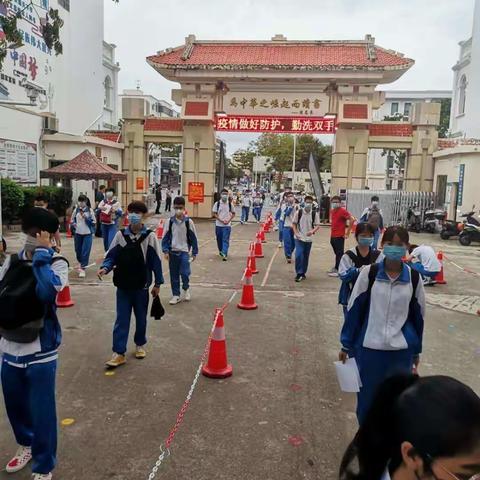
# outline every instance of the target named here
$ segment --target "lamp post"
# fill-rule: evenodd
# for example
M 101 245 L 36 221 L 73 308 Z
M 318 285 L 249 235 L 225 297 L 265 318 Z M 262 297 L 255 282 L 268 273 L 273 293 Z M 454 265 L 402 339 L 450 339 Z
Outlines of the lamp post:
M 295 179 L 296 159 L 296 134 L 294 134 L 293 137 L 293 156 L 292 175 L 292 191 L 295 191 Z

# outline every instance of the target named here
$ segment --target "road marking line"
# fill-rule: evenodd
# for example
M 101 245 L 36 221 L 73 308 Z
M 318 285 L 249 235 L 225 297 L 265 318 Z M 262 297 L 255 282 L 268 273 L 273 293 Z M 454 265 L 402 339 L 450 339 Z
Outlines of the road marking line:
M 280 250 L 280 249 L 277 248 L 270 261 L 266 271 L 265 274 L 265 275 L 261 284 L 261 288 L 265 286 L 267 281 L 274 261 Z

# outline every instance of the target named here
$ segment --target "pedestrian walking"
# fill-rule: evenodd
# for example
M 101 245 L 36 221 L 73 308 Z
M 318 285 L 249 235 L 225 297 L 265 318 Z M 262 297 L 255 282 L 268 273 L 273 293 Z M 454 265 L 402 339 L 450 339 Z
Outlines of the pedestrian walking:
M 156 209 L 155 214 L 160 214 L 162 198 L 162 192 L 161 185 L 159 184 L 157 184 L 155 188 L 155 189 Z
M 480 468 L 479 454 L 480 450 L 480 398 L 471 388 L 455 379 L 445 376 L 420 377 L 410 374 L 391 377 L 383 383 L 376 394 L 366 418 L 345 453 L 340 468 L 339 480 L 461 480 L 478 480 Z
M 116 234 L 97 275 L 101 278 L 113 270 L 113 283 L 117 287 L 116 298 L 116 319 L 113 331 L 113 357 L 105 364 L 110 368 L 115 368 L 126 363 L 126 355 L 132 309 L 135 315 L 136 325 L 134 340 L 136 346 L 135 355 L 136 359 L 143 359 L 146 355 L 145 346 L 147 342 L 146 332 L 147 326 L 147 314 L 149 299 L 149 289 L 154 278 L 154 286 L 151 291 L 152 298 L 158 296 L 160 287 L 164 282 L 161 263 L 161 251 L 159 243 L 154 232 L 146 228 L 144 221 L 148 212 L 147 206 L 142 201 L 134 201 L 128 205 L 127 210 L 130 225 Z
M 235 215 L 235 211 L 226 189 L 222 189 L 220 197 L 221 199 L 214 204 L 212 211 L 216 220 L 215 224 L 216 226 L 215 230 L 218 250 L 219 254 L 223 261 L 227 261 L 230 240 L 231 228 L 231 222 Z
M 278 234 L 279 243 L 278 244 L 278 248 L 282 248 L 283 246 L 283 239 L 284 219 L 286 206 L 286 202 L 282 201 L 278 207 L 275 213 L 274 217 L 276 222 L 277 222 Z
M 102 237 L 102 235 L 100 217 L 100 212 L 98 208 L 100 202 L 104 200 L 105 198 L 105 192 L 106 188 L 105 185 L 100 185 L 98 189 L 99 190 L 95 192 L 95 205 L 96 225 L 95 237 L 100 238 Z
M 440 272 L 442 267 L 433 248 L 431 246 L 423 244 L 419 246 L 414 244 L 409 244 L 409 255 L 407 256 L 407 260 L 412 268 L 420 273 L 423 281 L 424 285 L 435 285 L 435 278 Z
M 353 289 L 348 305 L 347 315 L 341 333 L 342 350 L 339 355 L 340 360 L 345 361 L 347 357 L 354 356 L 359 368 L 362 386 L 358 394 L 357 415 L 360 425 L 364 421 L 376 390 L 387 377 L 397 373 L 408 373 L 418 367 L 422 345 L 425 305 L 425 296 L 423 284 L 419 279 L 419 274 L 403 262 L 402 258 L 406 255 L 409 238 L 408 232 L 404 227 L 394 226 L 386 229 L 382 239 L 383 253 L 385 257 L 383 262 L 363 267 Z
M 347 251 L 342 257 L 339 266 L 339 276 L 341 281 L 341 285 L 339 295 L 339 304 L 343 306 L 344 319 L 346 319 L 347 308 L 353 288 L 360 273 L 363 268 L 376 262 L 384 259 L 379 251 L 373 248 L 375 230 L 373 226 L 365 222 L 361 222 L 356 226 L 355 237 L 357 242 L 357 246 Z
M 287 263 L 291 263 L 292 255 L 295 248 L 295 242 L 293 230 L 293 220 L 296 210 L 294 194 L 290 191 L 285 193 L 284 198 L 286 201 L 286 205 L 283 216 L 283 239 L 284 251 Z
M 379 208 L 379 197 L 375 195 L 371 197 L 371 205 L 365 209 L 360 218 L 360 221 L 369 223 L 374 228 L 375 232 L 373 245 L 372 245 L 375 250 L 378 246 L 378 242 L 384 227 L 383 216 L 382 212 Z
M 111 244 L 118 230 L 117 224 L 118 220 L 123 214 L 121 207 L 115 196 L 115 189 L 111 188 L 106 190 L 105 199 L 100 202 L 98 208 L 100 215 L 101 228 L 105 253 L 109 250 Z
M 96 229 L 96 219 L 94 211 L 88 207 L 85 194 L 78 197 L 78 202 L 77 206 L 72 213 L 72 228 L 74 232 L 74 242 L 77 261 L 79 262 L 78 270 L 79 278 L 86 278 L 86 272 L 85 270 L 88 265 L 93 241 L 93 236 Z
M 250 209 L 252 206 L 252 200 L 250 194 L 250 190 L 245 190 L 242 196 L 241 205 L 241 218 L 240 223 L 243 224 L 247 223 L 249 218 Z
M 183 300 L 190 301 L 191 299 L 189 280 L 191 273 L 191 265 L 190 260 L 194 261 L 198 254 L 198 242 L 194 223 L 185 213 L 185 198 L 180 196 L 175 198 L 173 204 L 175 213 L 169 220 L 167 231 L 162 240 L 162 250 L 169 264 L 172 298 L 169 303 L 173 305 L 177 304 Z M 180 278 L 182 282 L 182 296 L 180 290 Z M 190 251 L 192 255 L 190 258 Z
M 22 220 L 22 230 L 26 237 L 23 247 L 18 254 L 8 256 L 0 271 L 0 350 L 3 354 L 1 373 L 1 379 L 7 415 L 18 445 L 18 450 L 5 469 L 7 473 L 14 473 L 23 469 L 32 460 L 33 480 L 50 480 L 57 461 L 57 429 L 55 380 L 56 376 L 58 351 L 61 341 L 61 329 L 56 312 L 56 295 L 68 284 L 68 262 L 52 250 L 52 240 L 59 227 L 58 218 L 52 213 L 40 208 L 34 208 L 27 211 Z
M 345 240 L 349 238 L 352 226 L 355 219 L 341 204 L 341 198 L 338 196 L 333 196 L 331 203 L 331 237 L 330 242 L 335 255 L 335 265 L 328 273 L 329 276 L 338 277 L 339 264 L 344 253 Z
M 262 195 L 259 193 L 257 193 L 253 200 L 253 214 L 258 224 L 260 222 L 261 216 L 264 200 L 262 199 Z
M 295 281 L 300 282 L 306 279 L 306 275 L 308 268 L 310 254 L 312 245 L 313 237 L 320 227 L 320 220 L 317 212 L 313 210 L 313 197 L 308 195 L 304 198 L 304 206 L 298 209 L 295 214 L 293 219 L 292 226 L 295 238 L 295 266 L 296 274 Z
M 167 187 L 166 192 L 165 208 L 165 212 L 171 212 L 172 196 L 172 194 L 170 190 L 170 187 Z

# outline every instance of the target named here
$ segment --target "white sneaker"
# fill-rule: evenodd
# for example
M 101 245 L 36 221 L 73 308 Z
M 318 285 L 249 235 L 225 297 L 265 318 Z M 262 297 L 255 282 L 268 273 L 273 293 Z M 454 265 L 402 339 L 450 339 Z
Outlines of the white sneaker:
M 86 273 L 84 269 L 80 269 L 79 272 L 79 278 L 84 278 L 86 277 Z
M 6 473 L 14 473 L 19 471 L 26 467 L 29 462 L 31 461 L 32 457 L 31 447 L 26 447 L 20 446 L 17 451 L 15 455 L 8 463 L 5 469 Z
M 187 301 L 187 302 L 191 300 L 191 294 L 189 289 L 183 291 L 183 300 Z
M 339 275 L 337 270 L 336 269 L 332 269 L 329 273 L 328 271 L 328 276 L 331 277 L 338 277 Z
M 32 480 L 51 480 L 52 478 L 52 473 L 45 474 L 33 473 L 32 478 Z
M 169 302 L 170 305 L 175 305 L 181 302 L 181 300 L 179 296 L 173 296 L 171 300 Z
M 279 242 L 278 247 L 278 248 L 282 248 L 283 246 L 282 242 Z

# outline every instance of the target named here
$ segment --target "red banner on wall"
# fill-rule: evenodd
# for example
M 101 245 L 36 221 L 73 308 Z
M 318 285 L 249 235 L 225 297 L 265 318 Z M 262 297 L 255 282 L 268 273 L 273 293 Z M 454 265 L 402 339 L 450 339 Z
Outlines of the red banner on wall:
M 327 117 L 293 117 L 271 116 L 255 116 L 229 115 L 216 118 L 215 127 L 217 131 L 243 132 L 274 133 L 325 134 L 334 134 L 336 129 L 336 123 L 335 118 Z
M 188 201 L 191 203 L 203 203 L 204 201 L 204 183 L 202 182 L 189 182 L 188 185 Z

